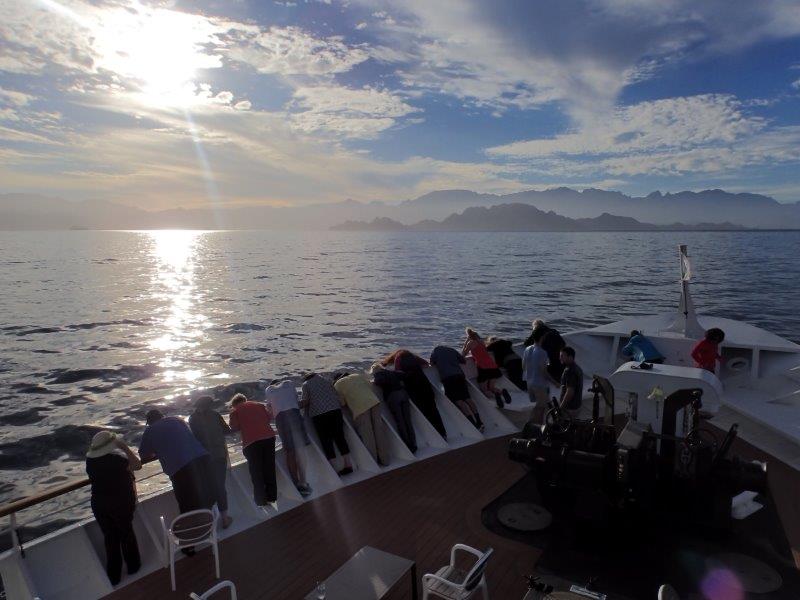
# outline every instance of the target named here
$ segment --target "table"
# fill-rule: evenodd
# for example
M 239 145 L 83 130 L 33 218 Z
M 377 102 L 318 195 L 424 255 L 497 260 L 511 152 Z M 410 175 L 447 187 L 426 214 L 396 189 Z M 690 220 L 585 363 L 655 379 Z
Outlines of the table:
M 325 600 L 380 600 L 410 571 L 413 600 L 418 599 L 416 565 L 414 561 L 385 552 L 366 545 L 324 581 L 326 588 Z M 305 600 L 317 600 L 316 589 L 305 596 Z

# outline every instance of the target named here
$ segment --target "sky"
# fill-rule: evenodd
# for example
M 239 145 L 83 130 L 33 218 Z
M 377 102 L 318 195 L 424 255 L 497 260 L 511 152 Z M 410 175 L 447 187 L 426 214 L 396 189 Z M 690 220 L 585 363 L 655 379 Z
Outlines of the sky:
M 0 0 L 0 192 L 38 193 L 73 200 L 102 199 L 147 209 L 251 204 L 297 205 L 346 200 L 403 200 L 435 190 L 457 188 L 498 194 L 560 186 L 612 189 L 631 194 L 715 188 L 763 193 L 784 202 L 800 200 L 800 8 L 796 0 L 402 0 L 215 0 L 156 2 L 141 0 Z

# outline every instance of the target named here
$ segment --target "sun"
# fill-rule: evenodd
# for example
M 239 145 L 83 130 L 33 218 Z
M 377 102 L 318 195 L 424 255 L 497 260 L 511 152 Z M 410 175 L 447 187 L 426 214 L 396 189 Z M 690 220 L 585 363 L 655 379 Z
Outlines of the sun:
M 91 28 L 94 35 L 94 47 L 98 56 L 98 67 L 114 72 L 134 86 L 142 100 L 151 105 L 184 107 L 196 100 L 196 77 L 200 69 L 216 68 L 221 66 L 221 58 L 207 51 L 217 32 L 213 24 L 205 17 L 162 8 L 151 8 L 136 4 L 129 9 L 120 8 L 104 11 Z

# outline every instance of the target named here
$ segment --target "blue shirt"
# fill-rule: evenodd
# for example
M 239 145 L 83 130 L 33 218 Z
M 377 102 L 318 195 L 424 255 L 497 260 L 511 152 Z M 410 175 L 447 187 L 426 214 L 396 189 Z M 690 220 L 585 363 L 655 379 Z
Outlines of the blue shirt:
M 139 448 L 139 454 L 144 460 L 154 454 L 160 462 L 163 472 L 171 477 L 183 467 L 193 460 L 208 453 L 192 433 L 185 421 L 177 417 L 165 417 L 146 427 Z
M 622 350 L 623 355 L 631 357 L 638 362 L 653 360 L 664 358 L 662 354 L 658 351 L 649 339 L 640 334 L 632 337 L 627 344 Z
M 538 345 L 531 345 L 526 348 L 523 355 L 523 378 L 529 387 L 544 388 L 548 388 L 550 381 L 546 371 L 549 361 L 547 352 Z

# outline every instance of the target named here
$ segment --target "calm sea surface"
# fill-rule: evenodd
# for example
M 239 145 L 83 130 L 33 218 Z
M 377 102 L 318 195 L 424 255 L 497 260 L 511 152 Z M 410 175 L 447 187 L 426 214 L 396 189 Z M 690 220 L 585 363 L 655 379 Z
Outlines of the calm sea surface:
M 413 234 L 322 232 L 75 232 L 0 232 L 0 502 L 83 473 L 80 458 L 94 426 L 111 426 L 136 443 L 147 403 L 171 404 L 174 411 L 186 415 L 185 395 L 193 390 L 300 374 L 306 370 L 362 365 L 401 345 L 426 354 L 436 343 L 459 344 L 466 324 L 485 334 L 500 334 L 521 341 L 533 317 L 541 317 L 565 331 L 605 323 L 629 315 L 669 311 L 677 305 L 677 243 L 688 243 L 695 267 L 694 298 L 699 311 L 747 321 L 800 342 L 800 232 L 729 233 Z

